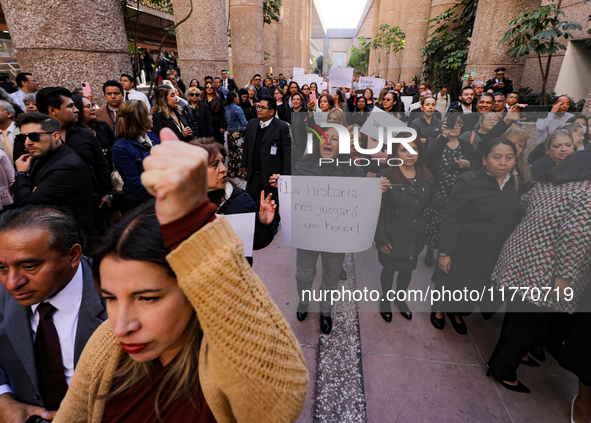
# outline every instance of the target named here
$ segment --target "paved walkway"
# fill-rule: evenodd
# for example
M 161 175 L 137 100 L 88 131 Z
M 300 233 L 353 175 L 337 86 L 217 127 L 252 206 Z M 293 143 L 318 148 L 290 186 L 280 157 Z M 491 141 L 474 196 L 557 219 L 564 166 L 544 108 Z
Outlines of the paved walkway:
M 465 337 L 456 334 L 448 319 L 442 332 L 431 327 L 426 305 L 409 303 L 414 318 L 408 322 L 394 308 L 393 320 L 388 324 L 378 315 L 376 303 L 338 303 L 333 318 L 333 332 L 329 335 L 320 334 L 319 315 L 313 306 L 305 322 L 297 322 L 295 308 L 298 302 L 294 279 L 295 253 L 281 242 L 280 232 L 270 246 L 255 253 L 254 269 L 266 285 L 272 297 L 284 314 L 300 342 L 309 369 L 310 381 L 305 407 L 298 422 L 351 422 L 452 423 L 461 422 L 554 423 L 569 422 L 570 403 L 578 388 L 576 377 L 560 368 L 551 356 L 538 369 L 521 366 L 518 372 L 519 379 L 533 391 L 529 394 L 513 393 L 485 376 L 485 365 L 497 341 L 503 314 L 498 312 L 490 321 L 484 321 L 478 312 L 466 319 L 469 332 Z M 349 276 L 344 287 L 379 289 L 379 266 L 375 249 L 347 256 L 345 266 Z M 424 266 L 421 255 L 418 268 L 414 272 L 410 288 L 424 288 L 429 285 L 432 271 Z M 314 287 L 318 290 L 321 274 L 320 268 Z

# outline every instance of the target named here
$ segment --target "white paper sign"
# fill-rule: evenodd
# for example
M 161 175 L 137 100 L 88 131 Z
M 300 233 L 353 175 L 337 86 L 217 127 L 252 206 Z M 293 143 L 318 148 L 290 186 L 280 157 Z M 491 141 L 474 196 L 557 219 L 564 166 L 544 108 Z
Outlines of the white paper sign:
M 253 253 L 253 249 L 255 225 L 255 220 L 257 217 L 255 211 L 250 213 L 243 213 L 227 215 L 223 215 L 228 222 L 232 227 L 235 233 L 239 236 L 242 241 L 244 253 L 245 257 L 252 257 Z
M 363 89 L 370 88 L 373 92 L 374 98 L 378 98 L 380 91 L 385 87 L 386 83 L 386 79 L 367 77 L 360 77 L 359 80 L 357 89 Z
M 353 68 L 340 68 L 333 66 L 330 70 L 329 77 L 329 81 L 330 87 L 340 88 L 338 87 L 351 88 L 354 70 Z
M 372 247 L 380 208 L 382 194 L 380 180 L 376 178 L 304 176 L 281 176 L 279 182 L 279 196 L 281 207 L 283 242 L 293 247 L 316 251 L 335 252 L 357 252 L 364 251 Z
M 410 107 L 413 102 L 413 96 L 403 96 L 400 98 L 404 105 L 404 110 L 407 115 L 410 111 Z
M 314 113 L 313 111 L 314 121 L 316 124 L 321 126 L 327 123 L 328 115 L 328 113 L 327 112 L 315 111 Z
M 294 78 L 298 75 L 305 74 L 305 69 L 303 68 L 294 67 L 293 70 L 293 74 Z
M 369 115 L 364 125 L 361 127 L 360 132 L 368 136 L 377 140 L 378 139 L 380 130 L 385 131 L 386 128 L 391 127 L 407 127 L 407 125 L 389 113 L 384 112 L 384 111 L 376 106 Z

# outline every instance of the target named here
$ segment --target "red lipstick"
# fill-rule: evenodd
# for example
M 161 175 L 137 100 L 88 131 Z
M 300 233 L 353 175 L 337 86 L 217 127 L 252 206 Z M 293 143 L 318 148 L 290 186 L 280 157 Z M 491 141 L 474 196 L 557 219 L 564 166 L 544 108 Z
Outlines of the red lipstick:
M 150 343 L 134 344 L 127 344 L 121 343 L 122 347 L 126 353 L 130 354 L 137 354 L 139 353 L 149 346 Z

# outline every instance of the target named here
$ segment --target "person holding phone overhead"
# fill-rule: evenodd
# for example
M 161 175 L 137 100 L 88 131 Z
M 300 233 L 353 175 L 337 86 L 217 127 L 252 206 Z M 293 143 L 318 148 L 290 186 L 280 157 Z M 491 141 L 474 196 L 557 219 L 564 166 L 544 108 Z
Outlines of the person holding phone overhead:
M 560 96 L 552 107 L 547 117 L 536 121 L 536 127 L 539 133 L 535 143 L 537 145 L 544 141 L 548 136 L 548 135 L 556 130 L 563 125 L 567 123 L 568 120 L 574 116 L 573 114 L 568 112 L 571 104 L 571 99 L 567 96 Z

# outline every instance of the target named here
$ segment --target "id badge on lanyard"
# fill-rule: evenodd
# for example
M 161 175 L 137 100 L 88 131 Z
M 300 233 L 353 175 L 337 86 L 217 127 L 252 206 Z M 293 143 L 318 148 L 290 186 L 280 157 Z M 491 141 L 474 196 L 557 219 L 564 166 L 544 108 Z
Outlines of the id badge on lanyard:
M 277 155 L 277 146 L 276 141 L 272 147 L 271 147 L 270 151 L 270 155 L 275 156 Z

